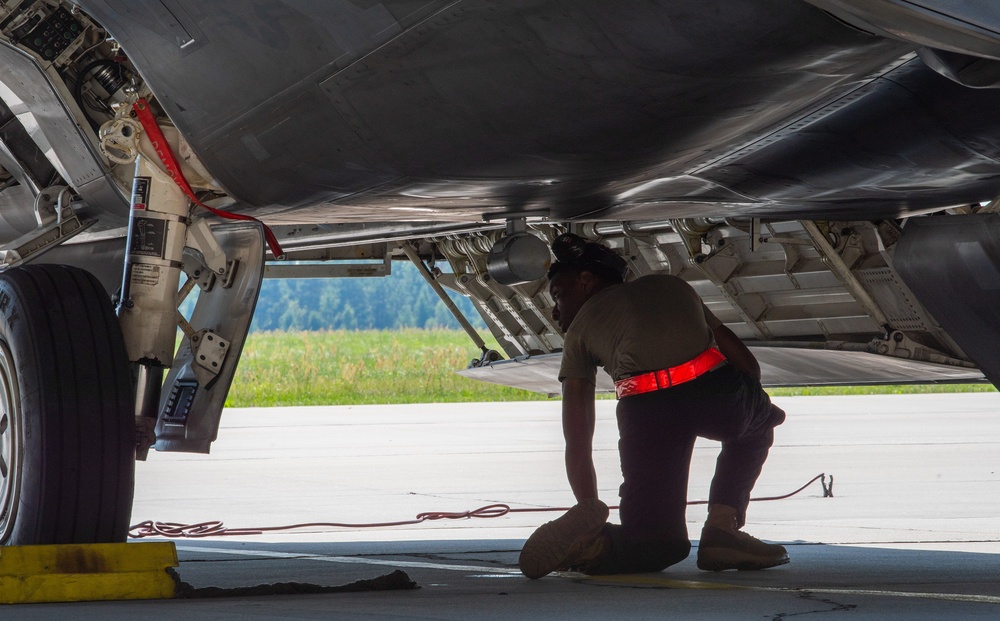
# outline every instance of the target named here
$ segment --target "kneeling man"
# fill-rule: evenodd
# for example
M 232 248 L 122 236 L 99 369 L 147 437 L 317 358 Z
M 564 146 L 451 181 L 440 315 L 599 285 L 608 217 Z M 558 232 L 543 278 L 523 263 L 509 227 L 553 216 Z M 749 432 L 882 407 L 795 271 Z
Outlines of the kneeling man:
M 568 478 L 578 504 L 561 517 L 540 527 L 527 541 L 518 560 L 524 575 L 535 580 L 553 571 L 571 569 L 593 574 L 657 572 L 686 558 L 691 548 L 685 522 L 689 468 L 696 437 L 710 438 L 722 444 L 710 492 L 708 514 L 698 549 L 698 567 L 709 571 L 762 569 L 789 562 L 785 548 L 768 544 L 742 532 L 751 493 L 773 441 L 773 428 L 784 420 L 784 412 L 772 404 L 761 386 L 759 364 L 746 346 L 707 309 L 693 288 L 680 278 L 665 274 L 645 276 L 626 283 L 627 263 L 609 249 L 567 233 L 553 242 L 554 261 L 548 274 L 554 319 L 565 334 L 560 378 L 563 393 L 562 412 Z M 592 451 L 595 422 L 595 382 L 597 366 L 603 366 L 616 383 L 620 458 L 624 481 L 620 491 L 620 525 L 607 524 L 608 507 L 599 500 Z

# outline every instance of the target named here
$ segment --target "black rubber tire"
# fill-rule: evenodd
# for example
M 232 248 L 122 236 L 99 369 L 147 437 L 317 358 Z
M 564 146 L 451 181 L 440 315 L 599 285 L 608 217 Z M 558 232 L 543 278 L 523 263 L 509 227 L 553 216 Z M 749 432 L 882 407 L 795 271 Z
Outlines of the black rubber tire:
M 122 335 L 107 292 L 93 276 L 82 269 L 60 265 L 29 265 L 0 272 L 0 521 L 0 545 L 122 542 L 127 538 L 134 483 L 134 413 L 131 372 Z

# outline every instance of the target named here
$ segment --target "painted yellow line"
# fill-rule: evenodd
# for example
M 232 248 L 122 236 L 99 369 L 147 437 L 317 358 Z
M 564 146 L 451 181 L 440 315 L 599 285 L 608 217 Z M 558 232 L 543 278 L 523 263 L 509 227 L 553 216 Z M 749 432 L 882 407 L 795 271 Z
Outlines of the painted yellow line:
M 784 589 L 782 590 L 827 594 L 836 594 L 909 598 L 961 602 L 996 604 L 1000 604 L 1000 596 L 979 595 L 971 594 L 960 594 L 917 592 L 875 590 L 855 589 L 825 589 L 821 588 L 815 589 L 799 588 L 797 589 Z

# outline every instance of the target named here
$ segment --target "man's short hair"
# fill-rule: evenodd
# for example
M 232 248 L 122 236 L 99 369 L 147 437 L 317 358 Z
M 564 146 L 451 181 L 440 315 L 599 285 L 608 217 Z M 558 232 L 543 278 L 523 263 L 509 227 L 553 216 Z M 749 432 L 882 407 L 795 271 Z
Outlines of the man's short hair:
M 628 270 L 626 261 L 608 248 L 599 244 L 586 241 L 582 238 L 571 233 L 566 233 L 557 237 L 552 244 L 552 251 L 556 258 L 549 268 L 547 275 L 549 281 L 559 273 L 568 272 L 579 273 L 585 271 L 590 272 L 605 282 L 614 283 L 623 283 Z

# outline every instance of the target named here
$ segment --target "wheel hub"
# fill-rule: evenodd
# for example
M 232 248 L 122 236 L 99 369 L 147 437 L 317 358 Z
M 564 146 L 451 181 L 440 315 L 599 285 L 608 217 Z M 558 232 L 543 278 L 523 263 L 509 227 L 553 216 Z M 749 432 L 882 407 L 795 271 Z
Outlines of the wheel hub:
M 0 486 L 0 493 L 6 489 L 6 483 L 9 472 L 12 453 L 12 441 L 10 437 L 12 432 L 12 427 L 10 423 L 10 418 L 7 412 L 0 413 L 0 481 L 4 481 Z
M 15 521 L 14 516 L 16 510 L 20 487 L 20 471 L 19 420 L 20 405 L 13 360 L 9 350 L 5 344 L 0 341 L 0 544 L 7 541 Z

